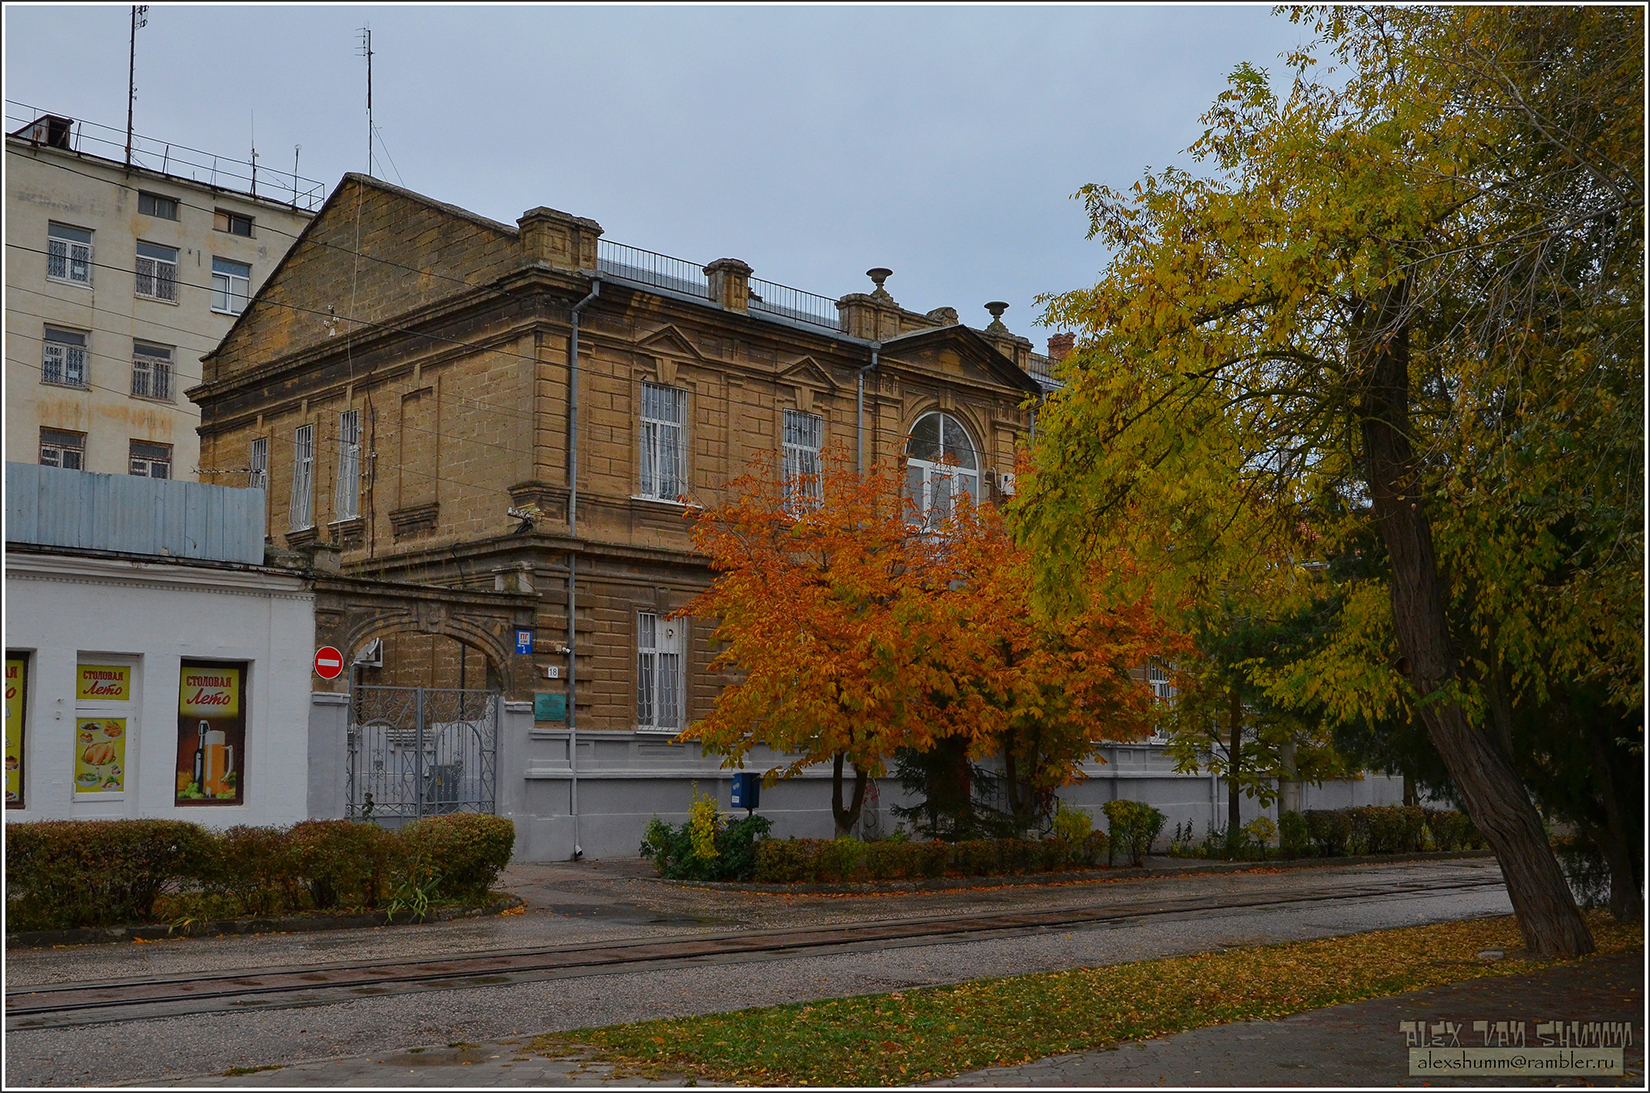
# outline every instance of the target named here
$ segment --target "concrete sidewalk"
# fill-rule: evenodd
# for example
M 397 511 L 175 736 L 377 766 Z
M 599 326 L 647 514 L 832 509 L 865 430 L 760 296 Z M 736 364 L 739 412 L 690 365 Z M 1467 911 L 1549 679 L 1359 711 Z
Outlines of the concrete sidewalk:
M 1626 1051 L 1626 1074 L 1619 1080 L 1591 1080 L 1584 1084 L 1643 1087 L 1645 1075 L 1643 992 L 1644 956 L 1637 953 L 1606 957 L 1528 975 L 1493 978 L 1312 1011 L 1276 1021 L 1220 1025 L 1107 1050 L 1054 1057 L 1019 1066 L 969 1073 L 931 1085 L 987 1087 L 1269 1087 L 1530 1086 L 1583 1084 L 1574 1079 L 1408 1077 L 1408 1053 L 1400 1021 L 1460 1022 L 1463 1044 L 1471 1046 L 1473 1021 L 1525 1021 L 1533 1047 L 1537 1021 L 1631 1021 L 1633 1039 Z M 614 1079 L 609 1067 L 576 1060 L 553 1060 L 523 1052 L 521 1040 L 488 1044 L 469 1044 L 295 1064 L 253 1073 L 194 1077 L 164 1083 L 171 1085 L 229 1087 L 519 1087 L 710 1085 L 681 1075 L 651 1080 L 632 1076 Z

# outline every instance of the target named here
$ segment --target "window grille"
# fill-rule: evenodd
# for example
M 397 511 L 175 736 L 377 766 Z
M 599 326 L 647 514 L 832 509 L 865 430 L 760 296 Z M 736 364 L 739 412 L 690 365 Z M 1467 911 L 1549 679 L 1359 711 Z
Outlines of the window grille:
M 84 433 L 42 428 L 40 432 L 40 463 L 44 465 L 76 470 L 84 470 L 85 445 L 86 437 Z
M 135 294 L 139 297 L 176 303 L 176 249 L 138 241 L 135 272 L 136 276 Z
M 643 497 L 674 501 L 687 490 L 684 421 L 686 415 L 687 391 L 644 383 L 642 387 L 641 468 L 640 492 Z
M 821 453 L 823 433 L 823 417 L 800 411 L 785 410 L 783 416 L 783 470 L 787 500 L 792 504 L 817 504 L 823 495 Z
M 129 473 L 136 476 L 164 479 L 171 478 L 172 454 L 172 446 L 133 439 L 130 443 L 129 454 Z
M 214 212 L 214 230 L 247 237 L 252 237 L 253 217 L 251 217 L 219 209 Z
M 907 448 L 907 494 L 924 524 L 939 524 L 949 517 L 954 499 L 964 495 L 977 502 L 979 498 L 979 462 L 975 446 L 961 423 L 949 414 L 934 412 L 921 417 L 910 432 Z
M 175 198 L 139 191 L 139 210 L 141 214 L 174 221 L 178 219 L 178 202 Z
M 289 529 L 293 531 L 303 530 L 312 527 L 312 501 L 314 450 L 313 445 L 314 425 L 307 424 L 296 428 L 294 436 L 294 468 L 293 485 L 289 503 Z
M 684 619 L 661 619 L 653 613 L 638 613 L 637 726 L 643 729 L 678 732 L 682 729 L 682 634 L 686 627 Z
M 78 284 L 89 285 L 91 281 L 92 251 L 92 231 L 51 222 L 48 225 L 48 242 L 47 273 L 48 279 Z
M 359 410 L 353 409 L 341 413 L 339 417 L 339 458 L 335 488 L 334 519 L 340 521 L 355 518 L 358 514 L 359 472 Z
M 214 257 L 211 281 L 211 309 L 217 312 L 238 315 L 245 311 L 250 293 L 250 265 Z
M 77 387 L 87 387 L 87 339 L 86 334 L 47 326 L 44 330 L 41 379 L 45 383 L 58 384 Z
M 268 438 L 254 438 L 251 443 L 250 450 L 248 487 L 268 490 Z
M 134 341 L 131 393 L 135 396 L 170 401 L 172 397 L 173 375 L 172 349 Z

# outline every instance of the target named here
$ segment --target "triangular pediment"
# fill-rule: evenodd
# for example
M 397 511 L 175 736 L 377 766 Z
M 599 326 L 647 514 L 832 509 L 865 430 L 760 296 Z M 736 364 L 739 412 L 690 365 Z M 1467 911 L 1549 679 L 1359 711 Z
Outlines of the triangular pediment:
M 638 348 L 645 352 L 702 362 L 707 359 L 674 324 L 667 323 L 637 341 Z
M 833 391 L 840 386 L 830 372 L 810 356 L 805 356 L 797 361 L 782 367 L 778 376 L 780 380 L 793 383 L 807 383 Z
M 1041 394 L 1041 389 L 1033 379 L 978 332 L 966 326 L 954 325 L 916 332 L 883 342 L 883 357 L 899 360 L 917 368 L 943 375 L 959 376 L 973 381 L 997 384 L 1033 394 Z

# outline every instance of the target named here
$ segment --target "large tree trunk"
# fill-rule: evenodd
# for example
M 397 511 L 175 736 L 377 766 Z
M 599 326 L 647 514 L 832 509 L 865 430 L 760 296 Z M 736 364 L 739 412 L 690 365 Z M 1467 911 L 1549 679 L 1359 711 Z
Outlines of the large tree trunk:
M 1471 817 L 1497 857 L 1528 951 L 1537 956 L 1579 956 L 1594 951 L 1593 941 L 1545 836 L 1541 821 L 1510 763 L 1486 733 L 1471 725 L 1461 707 L 1441 694 L 1456 679 L 1457 667 L 1448 632 L 1446 610 L 1429 522 L 1419 494 L 1419 475 L 1411 446 L 1408 398 L 1408 330 L 1403 315 L 1407 288 L 1401 281 L 1361 308 L 1354 322 L 1351 347 L 1364 380 L 1360 427 L 1374 512 L 1392 564 L 1391 595 L 1395 631 L 1404 663 L 1400 666 L 1421 700 L 1420 712 L 1430 737 L 1465 800 Z
M 866 792 L 867 773 L 856 765 L 853 794 L 850 807 L 843 808 L 844 768 L 846 753 L 838 751 L 833 758 L 833 780 L 832 811 L 835 828 L 835 838 L 847 837 L 860 816 Z

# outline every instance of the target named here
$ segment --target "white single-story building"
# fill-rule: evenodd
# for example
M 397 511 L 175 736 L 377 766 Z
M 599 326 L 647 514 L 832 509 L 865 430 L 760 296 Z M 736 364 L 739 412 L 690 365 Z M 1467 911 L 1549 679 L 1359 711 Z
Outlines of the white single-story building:
M 6 648 L 6 820 L 175 818 L 216 826 L 291 824 L 307 818 L 314 596 L 301 574 L 264 566 L 264 495 L 259 491 L 8 462 L 6 469 L 5 634 Z

